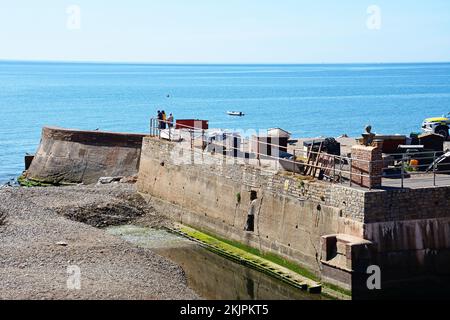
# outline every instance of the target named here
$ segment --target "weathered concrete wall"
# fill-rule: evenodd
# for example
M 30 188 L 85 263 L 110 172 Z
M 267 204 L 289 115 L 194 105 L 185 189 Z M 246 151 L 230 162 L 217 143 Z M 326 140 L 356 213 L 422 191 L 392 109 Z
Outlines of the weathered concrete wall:
M 137 175 L 139 166 L 143 135 L 88 131 L 84 131 L 45 127 L 42 131 L 42 137 L 39 147 L 32 163 L 26 174 L 26 178 L 53 183 L 96 183 L 100 177 L 107 176 L 128 176 Z
M 450 187 L 377 191 L 366 193 L 365 200 L 366 205 L 364 217 L 365 224 L 364 229 L 364 238 L 371 240 L 374 244 L 377 254 L 376 263 L 385 267 L 386 278 L 398 279 L 427 274 L 437 277 L 441 275 L 450 276 Z
M 181 222 L 292 260 L 321 276 L 323 280 L 351 290 L 361 283 L 365 284 L 367 265 L 378 264 L 383 270 L 383 284 L 426 274 L 439 275 L 450 275 L 450 234 L 449 188 L 438 188 L 419 190 L 405 190 L 371 191 L 322 182 L 314 182 L 286 176 L 241 163 L 236 163 L 216 155 L 192 153 L 176 144 L 149 138 L 144 138 L 138 184 L 138 190 L 176 205 L 184 210 L 171 217 Z M 250 206 L 250 191 L 256 191 L 258 196 L 255 212 L 255 232 L 245 232 L 244 228 Z

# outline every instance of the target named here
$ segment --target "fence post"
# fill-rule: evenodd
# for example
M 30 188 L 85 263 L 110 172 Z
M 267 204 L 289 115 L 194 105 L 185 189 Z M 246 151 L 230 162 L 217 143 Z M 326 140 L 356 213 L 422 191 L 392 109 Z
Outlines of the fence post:
M 161 120 L 158 120 L 158 134 L 160 140 L 161 138 Z
M 335 183 L 336 179 L 336 158 L 337 158 L 334 154 L 333 156 L 333 177 L 332 182 Z
M 260 150 L 260 142 L 258 137 L 256 137 L 257 141 L 256 139 L 257 149 L 257 158 L 258 164 L 261 168 Z
M 296 174 L 295 170 L 296 172 L 296 151 L 294 148 L 293 163 L 293 174 L 294 178 Z
M 434 152 L 433 157 L 433 186 L 436 186 L 436 171 L 437 167 L 436 160 L 436 152 Z
M 404 155 L 402 155 L 401 168 L 401 188 L 404 189 L 404 182 L 405 166 L 405 160 Z
M 205 135 L 205 131 L 206 130 L 202 129 L 202 150 L 206 150 L 205 149 L 207 145 Z
M 354 159 L 350 158 L 350 170 L 349 174 L 350 182 L 350 187 L 352 187 L 353 183 L 352 184 L 353 176 L 353 171 L 352 173 L 353 167 L 353 160 Z

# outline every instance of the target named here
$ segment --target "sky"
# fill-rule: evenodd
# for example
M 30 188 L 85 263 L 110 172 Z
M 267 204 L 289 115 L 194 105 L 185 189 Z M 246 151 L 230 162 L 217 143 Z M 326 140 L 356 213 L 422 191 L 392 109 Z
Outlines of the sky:
M 33 60 L 115 62 L 182 63 L 315 63 L 402 62 L 450 62 L 450 1 L 446 0 L 370 0 L 315 0 L 75 0 L 0 0 L 0 60 Z

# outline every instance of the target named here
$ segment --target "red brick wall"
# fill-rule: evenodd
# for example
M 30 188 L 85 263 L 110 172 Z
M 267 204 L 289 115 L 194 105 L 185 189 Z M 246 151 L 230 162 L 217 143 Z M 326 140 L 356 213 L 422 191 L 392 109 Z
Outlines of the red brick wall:
M 383 165 L 382 156 L 382 149 L 380 145 L 374 146 L 364 146 L 359 145 L 352 147 L 352 183 L 353 183 L 366 188 L 376 188 L 381 186 L 382 182 Z

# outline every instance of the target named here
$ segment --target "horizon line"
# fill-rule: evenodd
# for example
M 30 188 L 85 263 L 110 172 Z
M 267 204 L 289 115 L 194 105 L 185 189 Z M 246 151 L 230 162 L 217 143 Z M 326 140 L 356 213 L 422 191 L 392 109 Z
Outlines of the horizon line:
M 446 61 L 408 61 L 396 62 L 392 61 L 380 62 L 166 62 L 154 62 L 132 61 L 107 61 L 85 60 L 56 60 L 46 59 L 42 60 L 12 59 L 0 59 L 0 63 L 33 63 L 66 64 L 101 64 L 110 65 L 114 64 L 118 65 L 122 64 L 123 65 L 205 65 L 203 66 L 212 65 L 234 66 L 237 65 L 252 65 L 256 66 L 263 65 L 284 65 L 288 66 L 297 65 L 364 65 L 384 65 L 407 64 L 449 64 L 450 60 Z

